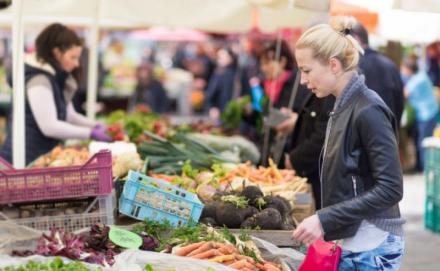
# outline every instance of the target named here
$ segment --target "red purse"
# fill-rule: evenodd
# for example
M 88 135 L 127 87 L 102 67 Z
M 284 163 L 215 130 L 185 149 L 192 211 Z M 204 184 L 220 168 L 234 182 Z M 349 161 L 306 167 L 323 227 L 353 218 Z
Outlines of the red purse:
M 307 253 L 303 262 L 297 271 L 337 271 L 342 251 L 340 247 L 336 243 L 332 242 L 326 242 L 318 238 L 313 244 L 309 246 Z

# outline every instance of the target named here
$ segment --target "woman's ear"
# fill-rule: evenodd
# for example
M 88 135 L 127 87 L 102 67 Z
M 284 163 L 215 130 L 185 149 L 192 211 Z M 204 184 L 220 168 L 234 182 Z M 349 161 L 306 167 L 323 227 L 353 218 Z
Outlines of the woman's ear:
M 282 68 L 284 70 L 287 64 L 287 60 L 286 57 L 281 57 L 279 61 L 280 65 Z
M 61 50 L 57 47 L 56 47 L 52 49 L 52 52 L 55 58 L 56 59 L 58 60 L 61 56 L 62 55 Z
M 343 72 L 343 69 L 342 64 L 338 59 L 333 57 L 334 58 L 330 58 L 329 62 L 329 66 L 331 71 L 334 75 L 337 75 Z

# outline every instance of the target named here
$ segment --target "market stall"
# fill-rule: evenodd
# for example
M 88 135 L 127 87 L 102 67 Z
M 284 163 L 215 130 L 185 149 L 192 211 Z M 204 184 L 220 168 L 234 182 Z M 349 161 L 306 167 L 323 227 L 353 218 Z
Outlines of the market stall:
M 5 177 L 0 182 L 0 201 L 9 205 L 0 205 L 0 227 L 5 234 L 0 236 L 2 253 L 12 253 L 15 257 L 3 256 L 2 266 L 26 264 L 31 258 L 35 261 L 50 261 L 54 264 L 63 265 L 59 259 L 51 260 L 39 257 L 24 258 L 16 257 L 29 255 L 58 256 L 108 266 L 113 265 L 112 270 L 124 270 L 120 263 L 129 263 L 143 269 L 149 264 L 154 268 L 161 268 L 175 255 L 186 256 L 192 259 L 180 260 L 189 265 L 196 264 L 192 258 L 206 260 L 197 264 L 206 269 L 225 270 L 229 267 L 241 270 L 246 267 L 252 270 L 295 270 L 301 261 L 301 253 L 292 250 L 300 245 L 290 240 L 291 230 L 304 216 L 304 211 L 295 207 L 301 205 L 300 198 L 309 194 L 305 179 L 298 177 L 293 170 L 281 170 L 271 162 L 269 167 L 256 167 L 251 164 L 259 160 L 259 152 L 253 143 L 239 136 L 227 136 L 222 128 L 203 125 L 173 124 L 164 117 L 140 109 L 134 113 L 115 112 L 107 117 L 108 133 L 118 142 L 112 143 L 93 142 L 84 145 L 58 147 L 35 161 L 27 169 L 16 169 L 4 161 L 2 173 Z M 146 254 L 140 250 L 126 251 L 124 245 L 112 244 L 111 229 L 121 227 L 139 235 L 143 242 L 140 248 L 169 254 Z M 274 253 L 274 244 L 292 249 Z M 104 243 L 94 245 L 91 238 L 109 240 Z M 293 254 L 296 260 L 289 263 L 286 255 Z M 312 202 L 306 202 L 308 213 L 312 212 Z M 253 242 L 243 237 L 252 235 L 256 238 Z M 201 251 L 190 254 L 190 248 Z M 156 263 L 150 257 L 165 261 Z M 230 213 L 239 215 L 232 219 Z M 163 237 L 171 233 L 177 236 Z M 58 251 L 54 247 L 65 247 Z M 114 227 L 122 221 L 123 225 Z M 164 236 L 158 234 L 162 229 Z M 47 234 L 40 236 L 43 231 Z
M 0 268 L 12 265 L 39 265 L 28 261 L 51 261 L 51 265 L 63 266 L 65 258 L 100 265 L 109 270 L 149 270 L 180 266 L 191 266 L 195 270 L 296 270 L 303 257 L 298 251 L 300 244 L 291 240 L 291 231 L 302 219 L 314 213 L 313 201 L 307 180 L 298 176 L 296 170 L 280 169 L 271 159 L 265 167 L 256 165 L 260 159 L 260 154 L 254 143 L 239 136 L 231 136 L 231 128 L 203 123 L 175 125 L 170 119 L 150 112 L 145 108 L 138 108 L 133 113 L 117 111 L 106 117 L 107 132 L 116 143 L 103 144 L 94 142 L 73 146 L 60 146 L 35 161 L 30 168 L 21 169 L 23 162 L 18 157 L 15 162 L 17 169 L 6 163 L 1 173 L 6 177 L 0 180 L 0 218 L 0 227 L 7 227 L 11 223 L 46 232 L 31 232 L 28 240 L 9 240 L 3 243 L 2 252 L 12 253 L 13 257 L 2 255 Z M 174 27 L 176 22 L 187 27 L 213 31 L 225 31 L 237 25 L 245 30 L 257 21 L 261 28 L 271 30 L 290 25 L 287 21 L 295 10 L 292 1 L 270 1 L 262 4 L 257 1 L 229 1 L 200 7 L 200 0 L 182 5 L 181 1 L 171 1 L 158 9 L 152 4 L 143 10 L 136 1 L 114 2 L 91 1 L 90 14 L 74 13 L 77 18 L 90 16 L 91 20 L 85 24 L 92 26 L 88 94 L 88 116 L 93 119 L 96 98 L 97 44 L 100 21 L 107 16 L 118 21 L 126 21 L 138 26 L 161 24 Z M 22 85 L 14 86 L 15 116 L 22 116 L 23 106 Z M 18 77 L 22 68 L 19 61 L 22 53 L 17 51 L 14 81 L 23 83 L 23 78 Z M 309 22 L 316 13 L 303 12 L 293 24 Z M 64 1 L 52 8 L 79 10 L 71 2 Z M 16 40 L 20 41 L 24 26 L 18 21 L 14 29 Z M 23 121 L 16 117 L 16 134 L 24 134 Z M 18 0 L 15 6 L 19 21 L 24 10 Z M 17 241 L 34 243 L 18 251 Z M 16 154 L 22 154 L 24 146 L 17 142 Z M 37 257 L 32 254 L 48 257 L 62 256 L 64 260 Z M 248 19 L 259 9 L 258 20 Z M 179 11 L 181 21 L 175 18 L 172 10 Z M 279 250 L 273 245 L 291 247 L 287 250 Z M 194 16 L 194 10 L 199 10 L 203 17 Z M 125 218 L 124 225 L 118 225 L 120 217 Z M 43 15 L 50 11 L 35 9 Z M 82 263 L 71 263 L 85 269 Z M 266 20 L 275 16 L 277 20 Z

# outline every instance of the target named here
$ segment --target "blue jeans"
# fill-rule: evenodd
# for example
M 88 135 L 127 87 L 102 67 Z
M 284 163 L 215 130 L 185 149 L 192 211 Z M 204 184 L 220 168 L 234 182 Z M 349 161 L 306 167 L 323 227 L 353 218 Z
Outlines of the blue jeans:
M 416 170 L 421 171 L 425 170 L 424 169 L 424 150 L 422 146 L 422 141 L 427 137 L 428 137 L 432 136 L 436 125 L 436 121 L 437 117 L 435 116 L 429 120 L 425 121 L 416 121 L 417 128 L 416 143 L 417 159 Z
M 404 241 L 403 237 L 390 234 L 389 235 L 386 240 L 376 248 L 372 250 L 363 252 L 355 253 L 349 251 L 343 250 L 342 253 L 338 271 L 394 271 L 399 269 L 404 253 Z

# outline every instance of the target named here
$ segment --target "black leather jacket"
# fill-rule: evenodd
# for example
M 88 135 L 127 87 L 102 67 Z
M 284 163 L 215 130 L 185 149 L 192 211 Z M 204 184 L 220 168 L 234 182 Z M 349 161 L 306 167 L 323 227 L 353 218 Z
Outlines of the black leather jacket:
M 331 240 L 342 239 L 354 236 L 358 229 L 362 220 L 367 219 L 386 218 L 400 218 L 398 203 L 403 197 L 403 183 L 398 151 L 396 124 L 393 114 L 376 93 L 366 87 L 363 81 L 363 77 L 356 74 L 352 79 L 358 82 L 351 85 L 351 95 L 336 109 L 331 113 L 329 123 L 329 132 L 323 152 L 324 156 L 321 166 L 322 200 L 323 209 L 317 212 L 324 231 L 324 240 Z

